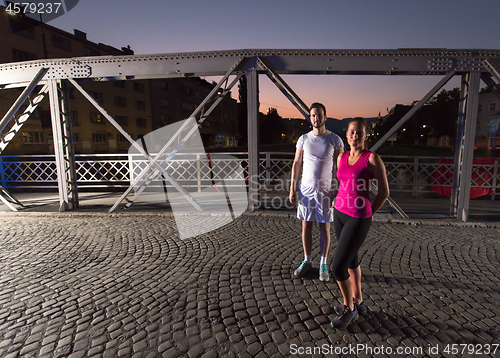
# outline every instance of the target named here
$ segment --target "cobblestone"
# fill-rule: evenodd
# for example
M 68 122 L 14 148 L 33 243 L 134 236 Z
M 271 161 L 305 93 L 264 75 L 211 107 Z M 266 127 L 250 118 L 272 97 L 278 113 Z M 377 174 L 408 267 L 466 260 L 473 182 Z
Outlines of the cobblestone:
M 289 345 L 358 343 L 409 347 L 453 343 L 499 343 L 500 313 L 500 241 L 500 228 L 482 226 L 418 225 L 375 222 L 360 252 L 364 296 L 369 311 L 346 330 L 335 330 L 328 325 L 333 316 L 332 307 L 342 299 L 335 282 L 321 282 L 314 276 L 299 279 L 293 276 L 293 271 L 302 259 L 301 229 L 299 220 L 287 216 L 246 214 L 226 226 L 191 239 L 179 240 L 173 216 L 150 213 L 137 215 L 15 214 L 0 214 L 0 356 L 51 357 L 156 357 L 264 357 L 289 355 Z M 313 262 L 317 272 L 318 242 L 314 239 Z M 332 231 L 331 258 L 335 249 L 336 241 Z M 319 232 L 316 226 L 312 234 L 317 237 Z

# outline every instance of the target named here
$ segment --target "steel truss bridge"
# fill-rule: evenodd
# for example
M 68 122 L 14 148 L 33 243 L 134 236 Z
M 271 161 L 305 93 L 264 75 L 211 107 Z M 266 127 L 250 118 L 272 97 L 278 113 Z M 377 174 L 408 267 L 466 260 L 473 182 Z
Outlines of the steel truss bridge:
M 182 127 L 155 157 L 150 155 L 78 84 L 77 80 L 108 81 L 203 76 L 223 76 L 218 83 L 190 116 L 201 126 L 206 118 L 243 75 L 247 77 L 248 109 L 248 176 L 257 178 L 259 173 L 258 128 L 259 98 L 259 74 L 265 74 L 272 81 L 308 121 L 309 108 L 285 81 L 281 76 L 286 74 L 327 75 L 381 75 L 394 76 L 409 75 L 440 76 L 438 83 L 399 121 L 370 149 L 375 152 L 394 133 L 398 130 L 434 95 L 454 76 L 461 76 L 461 91 L 457 131 L 450 215 L 467 222 L 471 181 L 473 152 L 481 80 L 494 89 L 494 93 L 500 97 L 500 68 L 497 63 L 500 54 L 500 50 L 399 49 L 392 50 L 237 50 L 149 55 L 81 57 L 20 62 L 0 65 L 0 89 L 24 87 L 24 90 L 0 121 L 0 132 L 11 125 L 0 140 L 0 155 L 45 96 L 49 96 L 59 192 L 60 211 L 70 210 L 79 206 L 67 87 L 69 82 L 146 158 L 149 163 L 134 180 L 138 181 L 155 167 L 155 176 L 162 172 L 157 160 L 167 152 L 172 141 L 187 142 L 190 134 L 180 138 Z M 252 211 L 258 207 L 258 181 L 248 181 L 249 206 Z M 0 193 L 0 199 L 13 210 L 20 204 L 3 186 Z M 134 187 L 135 181 L 109 211 L 114 210 L 127 196 Z M 177 185 L 174 179 L 166 177 L 191 203 L 190 194 Z M 389 203 L 405 216 L 394 201 L 389 198 Z M 21 113 L 20 108 L 27 99 L 30 103 Z

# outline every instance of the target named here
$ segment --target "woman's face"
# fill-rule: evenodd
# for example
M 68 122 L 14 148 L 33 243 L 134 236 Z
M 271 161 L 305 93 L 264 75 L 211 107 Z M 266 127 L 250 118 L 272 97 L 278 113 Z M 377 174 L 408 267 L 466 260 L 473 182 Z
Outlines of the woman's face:
M 351 122 L 347 130 L 347 138 L 348 144 L 352 147 L 350 148 L 359 147 L 363 147 L 364 145 L 365 140 L 367 139 L 367 135 L 366 130 L 364 126 L 357 122 Z

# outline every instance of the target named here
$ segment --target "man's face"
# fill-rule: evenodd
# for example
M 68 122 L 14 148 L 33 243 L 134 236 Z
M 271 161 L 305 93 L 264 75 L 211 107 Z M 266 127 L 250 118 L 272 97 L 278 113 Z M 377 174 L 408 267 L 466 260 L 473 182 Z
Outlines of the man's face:
M 322 108 L 313 108 L 310 113 L 310 117 L 311 123 L 314 128 L 320 128 L 325 125 L 326 119 L 326 117 L 324 113 Z

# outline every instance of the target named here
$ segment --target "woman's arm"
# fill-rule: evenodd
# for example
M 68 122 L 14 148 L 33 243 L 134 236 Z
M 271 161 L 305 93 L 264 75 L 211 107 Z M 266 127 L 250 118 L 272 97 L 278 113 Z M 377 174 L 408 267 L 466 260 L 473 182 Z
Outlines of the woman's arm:
M 372 215 L 376 213 L 383 205 L 386 200 L 389 196 L 390 192 L 384 163 L 380 157 L 377 153 L 371 153 L 369 160 L 369 166 L 373 174 L 378 188 L 378 192 L 372 204 Z

